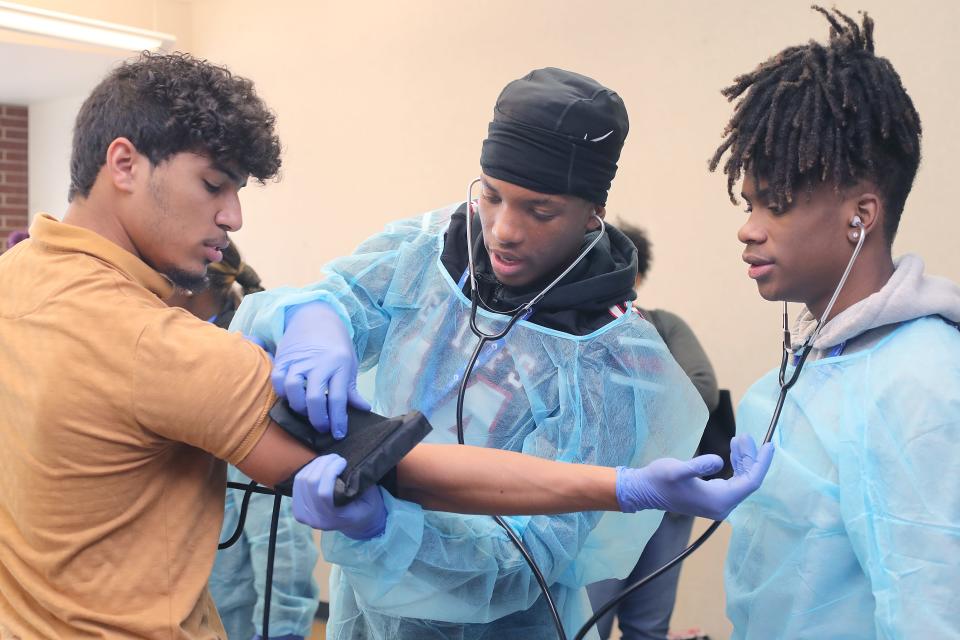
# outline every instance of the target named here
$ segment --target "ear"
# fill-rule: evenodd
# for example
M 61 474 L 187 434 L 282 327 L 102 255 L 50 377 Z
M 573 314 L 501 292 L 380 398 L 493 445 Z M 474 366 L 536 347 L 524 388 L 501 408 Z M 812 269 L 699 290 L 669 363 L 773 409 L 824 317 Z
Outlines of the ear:
M 848 235 L 851 242 L 856 243 L 858 237 L 856 232 L 865 233 L 869 236 L 882 230 L 882 201 L 877 193 L 870 191 L 865 191 L 855 198 L 852 204 L 853 212 L 846 224 L 852 224 L 854 215 L 860 218 L 862 226 L 850 229 Z
M 589 232 L 597 229 L 601 226 L 593 216 L 595 215 L 603 220 L 605 217 L 606 211 L 604 206 L 598 205 L 591 205 L 591 214 L 588 219 L 586 228 Z
M 135 190 L 138 176 L 143 169 L 143 162 L 144 158 L 129 139 L 122 136 L 113 140 L 108 147 L 106 154 L 105 163 L 102 169 L 115 189 L 129 194 Z

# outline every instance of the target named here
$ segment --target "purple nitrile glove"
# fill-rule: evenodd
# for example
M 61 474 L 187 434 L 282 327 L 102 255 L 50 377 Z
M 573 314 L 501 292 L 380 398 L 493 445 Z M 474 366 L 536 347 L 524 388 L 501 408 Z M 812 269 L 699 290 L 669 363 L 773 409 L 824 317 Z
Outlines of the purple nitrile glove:
M 296 520 L 313 528 L 328 531 L 337 530 L 356 540 L 365 540 L 381 535 L 385 529 L 387 512 L 378 486 L 370 487 L 350 503 L 341 507 L 334 506 L 333 495 L 336 479 L 346 466 L 346 461 L 335 453 L 315 458 L 295 475 L 292 510 Z
M 272 381 L 277 394 L 286 397 L 292 409 L 308 416 L 312 425 L 319 431 L 330 431 L 335 438 L 343 438 L 347 432 L 347 405 L 368 411 L 372 406 L 359 394 L 356 385 L 358 366 L 357 356 L 348 331 L 341 318 L 332 307 L 322 302 L 312 302 L 287 309 L 284 334 L 277 345 Z
M 616 494 L 622 511 L 631 513 L 643 509 L 658 509 L 663 511 L 722 520 L 742 501 L 759 487 L 771 463 L 774 450 L 772 443 L 765 444 L 758 453 L 754 439 L 748 435 L 740 435 L 731 439 L 731 460 L 735 473 L 731 479 L 703 480 L 701 476 L 708 476 L 723 468 L 722 458 L 714 454 L 702 455 L 687 461 L 666 458 L 658 459 L 641 469 L 617 467 Z

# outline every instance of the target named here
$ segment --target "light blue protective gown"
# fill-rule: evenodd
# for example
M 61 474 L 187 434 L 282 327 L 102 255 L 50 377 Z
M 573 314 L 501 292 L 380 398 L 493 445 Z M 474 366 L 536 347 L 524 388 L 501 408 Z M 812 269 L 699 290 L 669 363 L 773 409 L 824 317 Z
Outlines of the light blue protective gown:
M 244 533 L 236 544 L 217 553 L 209 584 L 210 591 L 230 640 L 250 640 L 261 628 L 263 612 L 268 541 L 274 500 L 273 496 L 253 494 L 249 503 Z M 296 521 L 292 514 L 290 500 L 285 498 L 281 504 L 274 567 L 270 627 L 271 636 L 298 635 L 309 637 L 319 602 L 319 588 L 312 576 L 318 555 L 311 528 Z M 243 492 L 235 489 L 227 489 L 221 540 L 227 540 L 236 528 Z M 228 480 L 248 484 L 251 480 L 231 465 L 228 469 Z
M 660 456 L 687 458 L 694 453 L 707 416 L 704 404 L 653 328 L 634 313 L 627 313 L 592 334 L 576 337 L 521 320 L 502 342 L 484 349 L 467 390 L 464 423 L 467 444 L 511 450 L 566 462 L 640 466 Z M 368 541 L 355 541 L 338 533 L 323 534 L 323 554 L 332 564 L 330 638 L 406 639 L 555 638 L 555 631 L 535 578 L 516 549 L 492 518 L 429 511 L 384 493 L 388 516 L 384 535 Z M 231 327 L 262 339 L 271 350 L 282 333 L 285 307 L 317 299 L 328 301 L 349 321 L 362 368 L 377 367 L 373 410 L 389 416 L 421 410 L 434 426 L 428 442 L 456 443 L 455 406 L 460 375 L 476 342 L 468 324 L 470 304 L 438 260 L 445 230 L 455 206 L 393 225 L 365 242 L 354 254 L 329 264 L 326 281 L 301 290 L 275 290 L 246 297 Z M 600 579 L 626 576 L 661 519 L 660 511 L 629 514 L 594 512 L 506 519 L 531 551 L 551 587 L 570 637 L 592 612 L 583 586 Z M 483 327 L 502 326 L 503 317 L 481 311 L 478 316 Z
M 960 463 L 960 331 L 935 315 L 904 323 L 876 344 L 862 351 L 807 363 L 787 397 L 776 434 L 777 453 L 762 487 L 730 515 L 733 532 L 726 565 L 727 612 L 735 628 L 734 638 L 754 640 L 782 638 L 847 639 L 959 638 L 960 628 Z M 738 414 L 738 429 L 760 439 L 765 435 L 779 390 L 775 370 L 756 383 L 743 398 Z

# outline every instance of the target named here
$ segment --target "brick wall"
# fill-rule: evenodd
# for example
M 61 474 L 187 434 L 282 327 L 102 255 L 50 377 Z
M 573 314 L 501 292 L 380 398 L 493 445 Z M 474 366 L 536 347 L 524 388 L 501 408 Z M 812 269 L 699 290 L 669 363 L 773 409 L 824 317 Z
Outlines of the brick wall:
M 27 225 L 28 206 L 27 195 L 27 135 L 28 113 L 27 107 L 6 105 L 0 105 L 0 252 L 5 250 L 7 237 L 11 231 L 25 229 Z

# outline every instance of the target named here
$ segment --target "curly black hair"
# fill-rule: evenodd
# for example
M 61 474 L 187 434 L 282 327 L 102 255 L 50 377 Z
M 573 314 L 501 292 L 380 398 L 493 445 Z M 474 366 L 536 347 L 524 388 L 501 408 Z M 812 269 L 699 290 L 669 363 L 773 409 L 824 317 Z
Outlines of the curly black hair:
M 276 176 L 280 167 L 280 141 L 274 130 L 275 118 L 255 92 L 252 81 L 233 74 L 227 69 L 183 53 L 159 54 L 144 52 L 138 58 L 123 64 L 107 76 L 93 91 L 81 107 L 75 124 L 71 163 L 71 182 L 68 198 L 72 201 L 75 196 L 87 197 L 105 160 L 108 146 L 118 137 L 126 137 L 155 165 L 183 150 L 207 153 L 217 162 L 236 169 L 262 182 Z
M 623 221 L 619 221 L 616 225 L 632 243 L 636 248 L 638 256 L 638 274 L 641 278 L 645 278 L 652 262 L 652 245 L 645 231 L 640 228 Z
M 861 25 L 835 8 L 832 12 L 815 5 L 811 8 L 825 16 L 830 25 L 829 43 L 825 46 L 814 41 L 785 49 L 750 72 L 740 76 L 721 93 L 731 101 L 742 96 L 724 132 L 724 139 L 708 165 L 713 172 L 728 149 L 730 153 L 723 168 L 731 201 L 737 203 L 733 188 L 745 171 L 751 173 L 757 181 L 765 181 L 777 207 L 786 211 L 800 187 L 810 192 L 821 183 L 831 183 L 837 193 L 864 178 L 876 184 L 886 208 L 884 227 L 886 240 L 892 243 L 921 159 L 921 120 L 892 63 L 874 54 L 874 21 L 864 12 Z

